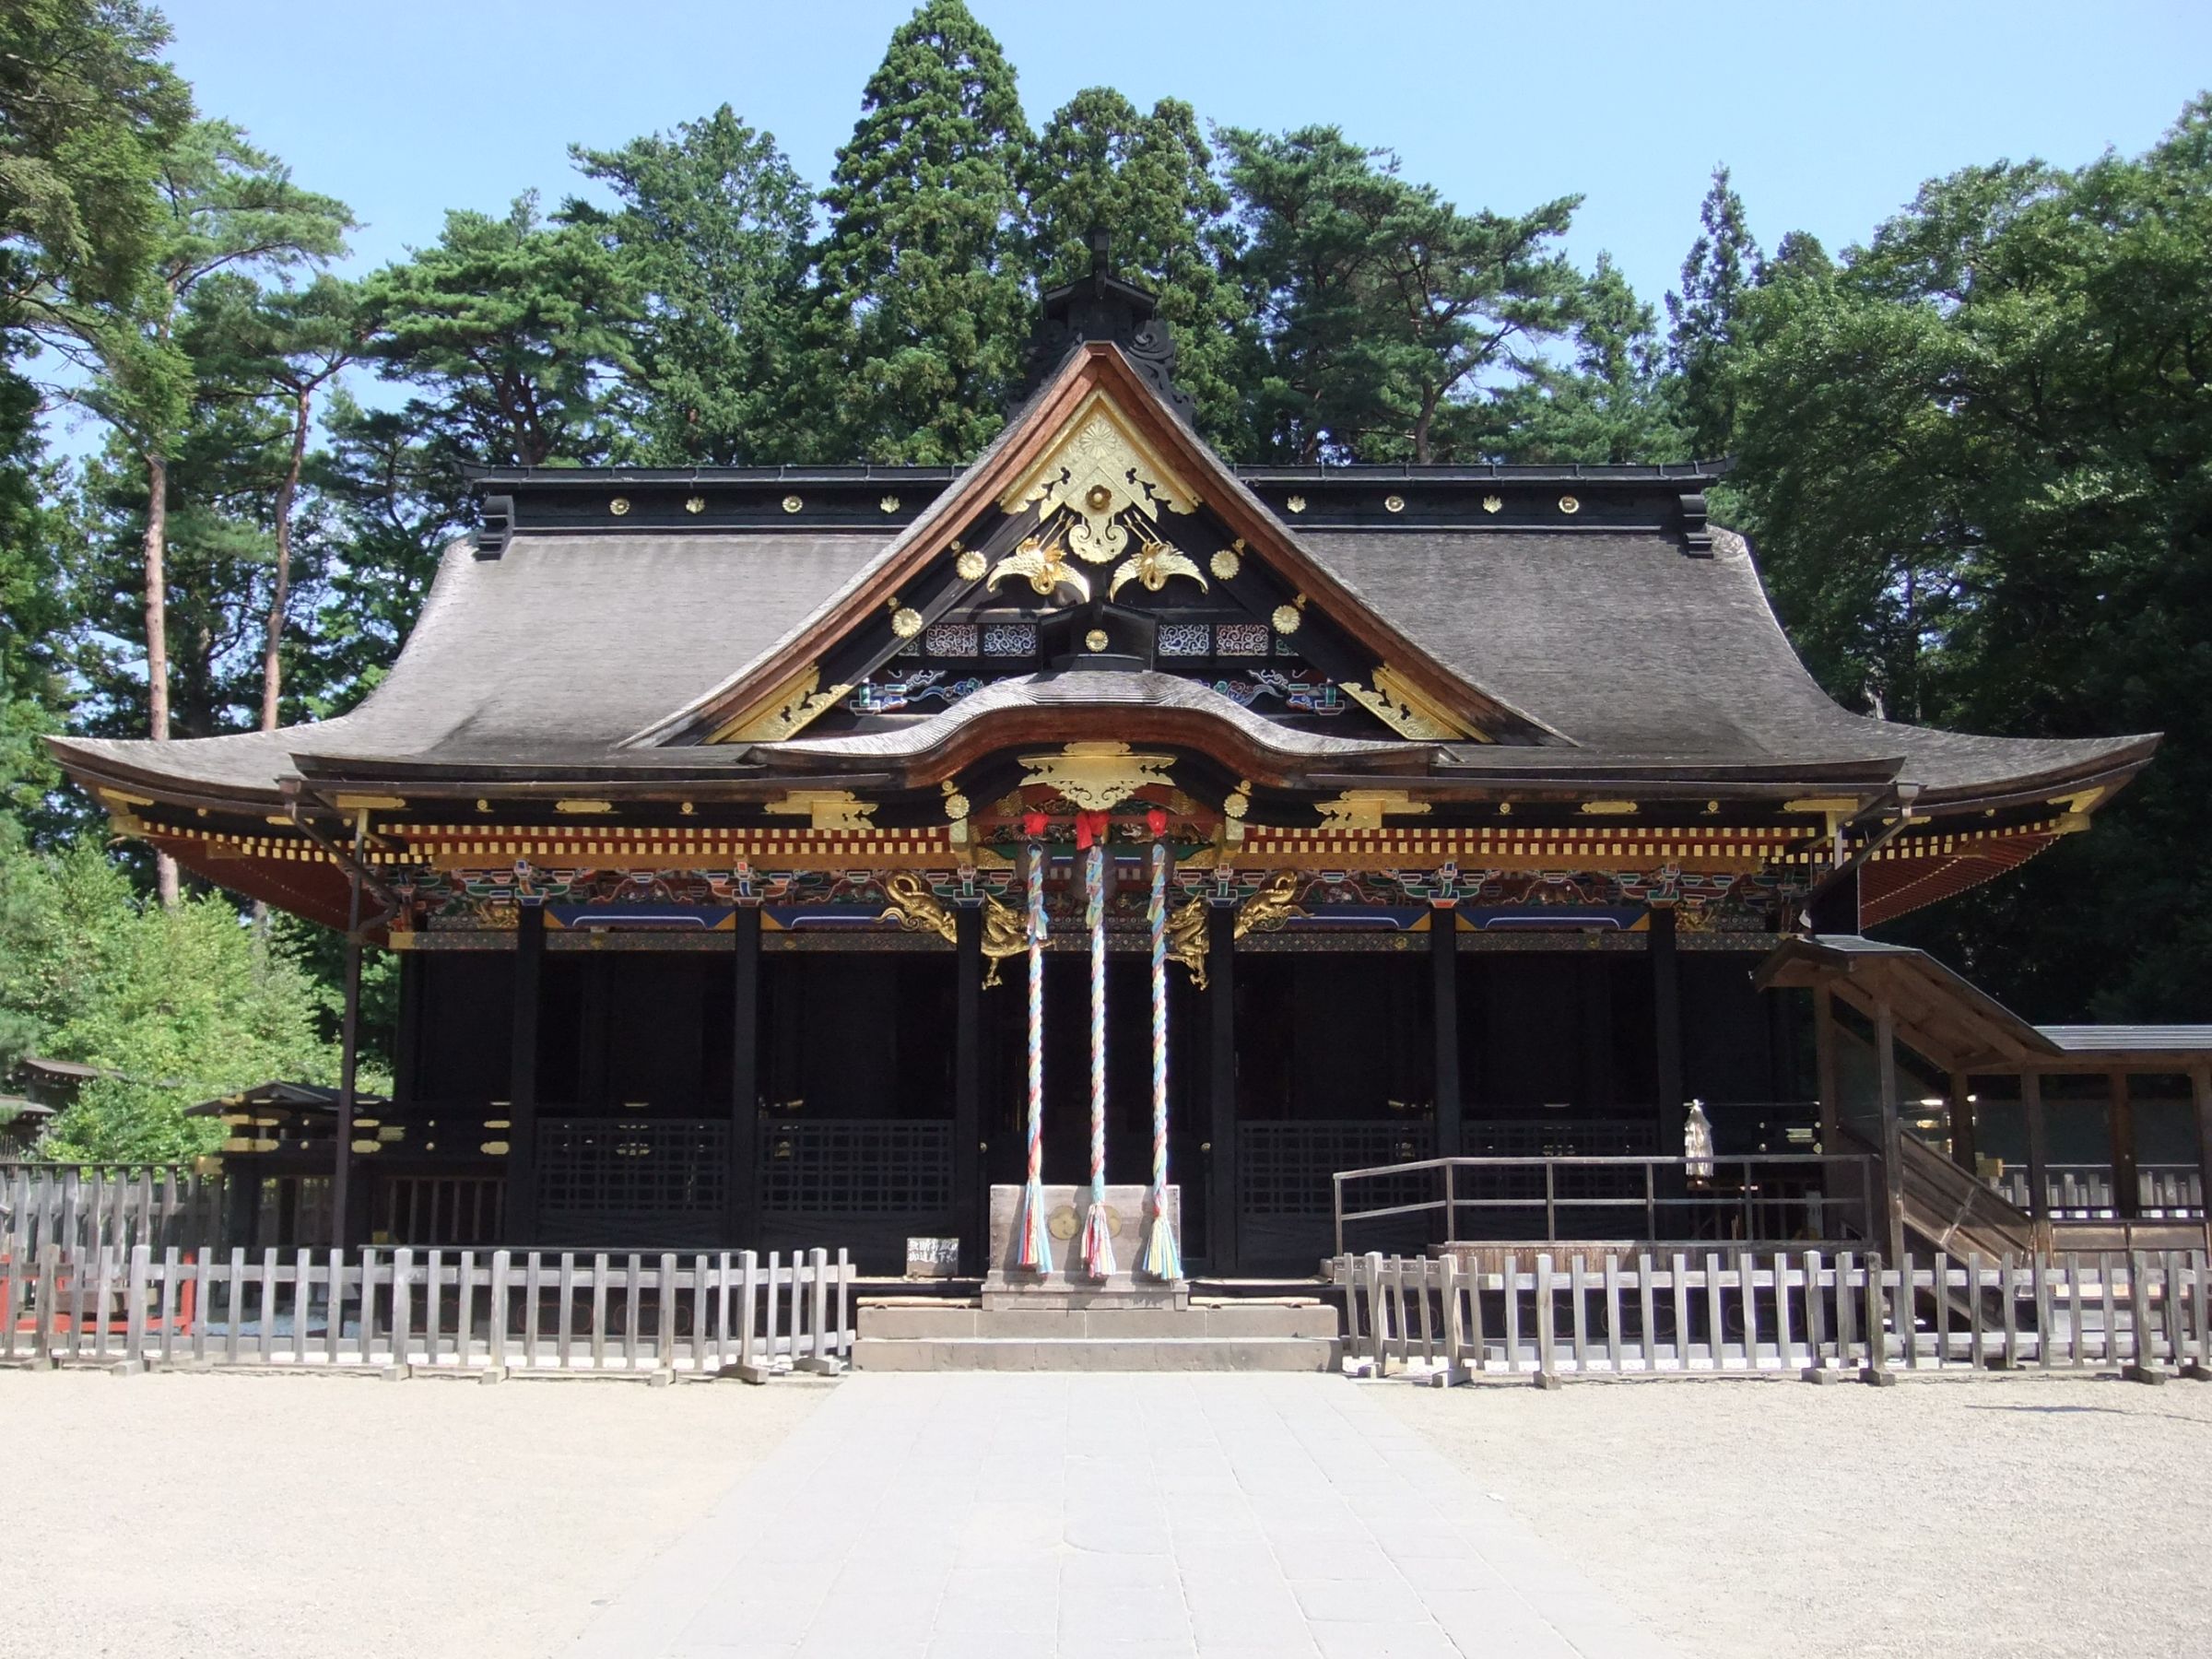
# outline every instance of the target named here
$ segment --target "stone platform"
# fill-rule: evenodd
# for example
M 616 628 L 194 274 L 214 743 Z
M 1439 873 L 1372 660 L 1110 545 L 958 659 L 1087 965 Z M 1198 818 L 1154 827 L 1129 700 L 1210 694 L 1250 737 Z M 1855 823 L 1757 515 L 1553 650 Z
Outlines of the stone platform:
M 1331 1371 L 1341 1366 L 1342 1349 L 1336 1311 L 1313 1297 L 1192 1300 L 1187 1280 L 1159 1281 L 1135 1273 L 1150 1221 L 1147 1187 L 1110 1186 L 1104 1195 L 1118 1271 L 1102 1280 L 1083 1275 L 1079 1239 L 1091 1205 L 1088 1186 L 1047 1186 L 1043 1191 L 1050 1254 L 1044 1272 L 1016 1266 L 1015 1233 L 1023 1189 L 1002 1184 L 992 1191 L 989 1266 L 979 1295 L 965 1299 L 860 1298 L 853 1360 L 856 1369 L 884 1371 Z M 1180 1191 L 1169 1188 L 1168 1213 L 1180 1228 Z
M 866 1371 L 1330 1371 L 1341 1368 L 1342 1346 L 1336 1310 L 1317 1300 L 1208 1300 L 1178 1307 L 1105 1305 L 1043 1307 L 984 1306 L 981 1298 L 958 1302 L 859 1301 L 853 1365 Z

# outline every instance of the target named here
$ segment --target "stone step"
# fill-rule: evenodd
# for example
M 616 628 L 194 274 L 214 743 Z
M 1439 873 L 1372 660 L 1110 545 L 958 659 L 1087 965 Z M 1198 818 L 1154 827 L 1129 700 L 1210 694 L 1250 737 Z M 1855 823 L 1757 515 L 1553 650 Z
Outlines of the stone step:
M 861 1335 L 851 1354 L 855 1370 L 887 1371 L 1271 1371 L 1333 1372 L 1342 1369 L 1342 1343 L 1332 1338 L 1295 1336 L 1205 1337 L 965 1337 L 929 1339 Z
M 986 1309 L 954 1304 L 872 1306 L 863 1302 L 857 1310 L 857 1336 L 892 1340 L 953 1340 L 974 1339 L 1041 1340 L 1110 1339 L 1238 1340 L 1266 1338 L 1334 1340 L 1340 1335 L 1337 1310 L 1324 1305 L 1251 1304 L 1183 1308 Z

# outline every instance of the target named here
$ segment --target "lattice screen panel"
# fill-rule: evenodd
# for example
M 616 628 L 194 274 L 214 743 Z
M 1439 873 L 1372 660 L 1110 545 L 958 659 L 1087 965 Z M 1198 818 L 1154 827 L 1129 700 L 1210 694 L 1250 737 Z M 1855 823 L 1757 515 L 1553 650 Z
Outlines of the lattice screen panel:
M 1262 1217 L 1324 1217 L 1333 1214 L 1331 1177 L 1338 1171 L 1427 1159 L 1436 1156 L 1433 1125 L 1427 1122 L 1322 1121 L 1318 1122 L 1245 1124 L 1241 1131 L 1238 1184 L 1241 1214 Z M 1359 1182 L 1358 1206 L 1363 1209 L 1421 1202 L 1437 1196 L 1437 1177 L 1431 1172 Z
M 952 1141 L 949 1123 L 893 1120 L 849 1120 L 766 1124 L 761 1129 L 760 1187 L 762 1208 L 769 1213 L 877 1215 L 946 1211 L 952 1207 Z
M 567 1219 L 713 1214 L 723 1208 L 726 1189 L 728 1125 L 720 1121 L 571 1119 L 539 1122 L 537 1159 L 539 1207 L 543 1217 Z

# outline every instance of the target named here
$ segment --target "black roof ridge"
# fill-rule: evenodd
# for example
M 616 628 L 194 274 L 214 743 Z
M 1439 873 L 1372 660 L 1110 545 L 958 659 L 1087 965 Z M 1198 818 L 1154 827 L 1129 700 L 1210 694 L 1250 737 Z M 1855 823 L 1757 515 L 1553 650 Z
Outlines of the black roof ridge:
M 1364 484 L 1393 480 L 1430 483 L 1480 482 L 1522 483 L 1712 483 L 1725 477 L 1734 464 L 1729 458 L 1649 464 L 1454 464 L 1362 463 L 1323 465 L 1231 464 L 1230 470 L 1241 480 L 1315 485 Z M 620 465 L 488 467 L 469 465 L 462 469 L 469 484 L 480 487 L 603 485 L 613 479 L 634 483 L 777 484 L 799 482 L 864 484 L 903 480 L 951 482 L 968 469 L 964 466 L 865 463 L 749 466 L 651 467 Z

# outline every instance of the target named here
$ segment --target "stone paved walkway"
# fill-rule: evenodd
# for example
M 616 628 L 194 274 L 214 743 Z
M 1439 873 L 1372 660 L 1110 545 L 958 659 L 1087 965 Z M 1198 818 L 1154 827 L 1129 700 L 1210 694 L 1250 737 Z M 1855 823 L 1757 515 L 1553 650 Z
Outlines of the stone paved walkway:
M 1204 1655 L 1209 1659 L 1429 1655 L 1516 1659 L 1667 1659 L 1673 1652 L 1354 1384 L 1331 1376 L 965 1374 L 856 1375 L 612 1603 L 564 1659 L 962 1659 Z

